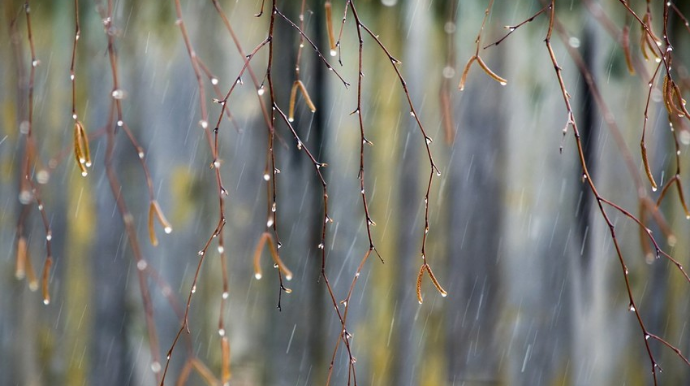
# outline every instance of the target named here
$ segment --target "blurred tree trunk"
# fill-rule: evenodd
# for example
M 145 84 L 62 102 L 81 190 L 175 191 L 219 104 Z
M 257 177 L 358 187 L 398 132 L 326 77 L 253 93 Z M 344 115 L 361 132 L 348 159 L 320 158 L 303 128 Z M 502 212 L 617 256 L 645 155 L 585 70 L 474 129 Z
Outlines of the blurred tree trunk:
M 459 97 L 454 110 L 458 112 L 455 121 L 459 123 L 452 151 L 447 183 L 448 239 L 448 300 L 446 314 L 447 338 L 446 355 L 449 384 L 480 385 L 496 385 L 501 383 L 501 372 L 499 368 L 501 338 L 499 334 L 502 283 L 499 256 L 501 250 L 503 226 L 503 213 L 501 209 L 504 198 L 504 159 L 506 131 L 503 104 L 503 88 L 474 67 L 473 78 Z M 502 50 L 482 51 L 482 56 L 491 68 L 499 73 L 504 67 L 502 63 Z
M 420 254 L 420 244 L 423 220 L 423 197 L 428 177 L 428 163 L 422 146 L 424 139 L 415 120 L 407 114 L 401 114 L 402 121 L 398 143 L 401 158 L 398 175 L 398 188 L 396 249 L 395 258 L 390 268 L 398 279 L 393 281 L 396 294 L 396 304 L 394 314 L 394 339 L 392 345 L 391 384 L 409 386 L 420 384 L 420 372 L 419 359 L 423 345 L 419 345 L 420 333 L 420 325 L 415 315 L 420 306 L 416 300 L 415 286 L 410 283 L 417 275 L 421 263 Z M 403 71 L 415 107 L 420 113 L 422 108 L 422 95 L 426 87 L 425 80 L 428 70 L 427 60 L 430 54 L 429 38 L 430 28 L 430 9 L 428 0 L 404 3 L 402 13 L 401 40 Z M 409 109 L 405 95 L 400 98 L 400 110 L 405 111 Z M 401 86 L 394 84 L 396 89 Z

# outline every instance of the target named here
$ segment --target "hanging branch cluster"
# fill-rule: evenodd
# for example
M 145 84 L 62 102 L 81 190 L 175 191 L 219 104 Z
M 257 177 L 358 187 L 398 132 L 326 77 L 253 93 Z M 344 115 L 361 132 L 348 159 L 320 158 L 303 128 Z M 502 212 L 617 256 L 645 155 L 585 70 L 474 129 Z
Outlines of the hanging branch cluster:
M 681 204 L 688 218 L 690 217 L 684 197 L 680 176 L 680 149 L 678 135 L 674 125 L 687 132 L 687 126 L 683 119 L 690 119 L 682 94 L 682 88 L 674 79 L 672 71 L 672 47 L 667 29 L 670 10 L 674 11 L 687 26 L 687 20 L 673 3 L 665 2 L 663 6 L 663 39 L 659 39 L 653 31 L 651 6 L 648 0 L 645 14 L 640 18 L 625 0 L 619 0 L 629 16 L 638 22 L 640 29 L 640 52 L 645 60 L 654 59 L 657 66 L 648 84 L 649 88 L 645 108 L 642 132 L 641 155 L 646 175 L 652 191 L 656 191 L 657 187 L 648 161 L 645 137 L 652 91 L 656 83 L 662 83 L 662 98 L 667 112 L 675 147 L 676 173 L 664 186 L 655 202 L 649 198 L 630 153 L 625 144 L 622 134 L 601 95 L 592 76 L 577 50 L 567 44 L 570 38 L 556 16 L 555 0 L 545 1 L 545 6 L 526 20 L 514 26 L 505 27 L 510 31 L 496 42 L 485 47 L 497 46 L 516 30 L 543 14 L 548 15 L 548 29 L 544 40 L 550 60 L 553 66 L 567 113 L 567 122 L 562 135 L 572 128 L 584 181 L 595 198 L 600 214 L 607 224 L 625 282 L 629 303 L 628 309 L 635 314 L 650 362 L 654 384 L 657 385 L 657 376 L 661 369 L 653 354 L 649 340 L 656 340 L 673 351 L 683 362 L 690 365 L 688 360 L 677 347 L 647 329 L 635 300 L 630 283 L 628 269 L 616 233 L 616 228 L 605 206 L 611 207 L 637 224 L 640 230 L 642 248 L 648 260 L 662 256 L 675 266 L 689 284 L 690 278 L 680 262 L 667 253 L 663 251 L 647 225 L 648 217 L 653 218 L 665 235 L 668 245 L 672 247 L 677 240 L 658 208 L 672 183 L 677 186 Z M 563 75 L 551 42 L 553 31 L 558 33 L 567 51 L 584 77 L 587 84 L 592 91 L 597 105 L 603 113 L 604 120 L 622 153 L 628 170 L 637 188 L 640 214 L 636 216 L 629 211 L 602 196 L 599 192 L 589 171 L 577 122 Z M 585 4 L 606 29 L 621 43 L 629 73 L 634 73 L 636 58 L 630 48 L 629 27 L 624 27 L 620 32 L 600 9 L 593 10 L 598 6 L 587 0 Z M 469 67 L 475 59 L 479 61 L 478 49 L 466 67 L 459 88 L 463 88 Z M 485 16 L 485 21 L 493 1 L 490 0 Z M 477 40 L 478 46 L 484 25 L 483 22 Z M 647 72 L 639 65 L 642 75 Z M 491 71 L 482 66 L 490 76 Z
M 39 186 L 48 182 L 49 174 L 41 161 L 37 150 L 38 146 L 34 128 L 34 99 L 36 70 L 40 63 L 36 53 L 31 26 L 31 7 L 28 0 L 22 5 L 25 16 L 27 37 L 31 59 L 27 86 L 19 83 L 17 87 L 21 90 L 26 86 L 27 104 L 27 111 L 20 125 L 20 134 L 25 136 L 19 186 L 19 200 L 22 205 L 16 228 L 16 236 L 17 244 L 15 266 L 15 276 L 19 279 L 27 278 L 29 287 L 33 292 L 39 288 L 38 279 L 32 264 L 28 246 L 28 237 L 26 229 L 26 224 L 32 206 L 36 204 L 45 233 L 45 241 L 46 257 L 44 261 L 41 282 L 42 295 L 44 304 L 48 305 L 51 300 L 49 286 L 50 270 L 53 263 L 52 242 L 52 232 L 48 216 L 41 198 Z M 15 49 L 18 74 L 17 79 L 24 79 L 23 72 L 23 62 L 20 55 L 19 39 L 12 39 Z M 13 35 L 19 35 L 17 27 L 18 20 L 16 17 L 11 21 L 10 30 Z

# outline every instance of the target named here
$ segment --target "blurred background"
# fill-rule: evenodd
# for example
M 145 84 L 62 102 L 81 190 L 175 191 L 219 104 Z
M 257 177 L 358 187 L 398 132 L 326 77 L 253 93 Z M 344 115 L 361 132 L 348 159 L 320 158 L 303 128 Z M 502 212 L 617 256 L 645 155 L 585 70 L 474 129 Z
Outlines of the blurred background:
M 498 46 L 479 50 L 485 63 L 509 82 L 502 86 L 473 64 L 464 91 L 457 90 L 460 74 L 474 52 L 487 0 L 362 0 L 355 3 L 360 19 L 397 59 L 416 110 L 430 138 L 433 157 L 442 173 L 432 184 L 426 257 L 448 296 L 441 297 L 427 276 L 422 283 L 423 305 L 416 297 L 429 162 L 423 139 L 390 61 L 374 40 L 364 33 L 362 115 L 367 138 L 376 145 L 365 148 L 365 182 L 374 242 L 385 264 L 372 254 L 365 264 L 350 300 L 347 322 L 359 385 L 652 385 L 652 372 L 643 334 L 629 304 L 623 274 L 608 228 L 584 182 L 573 133 L 561 134 L 568 117 L 544 40 L 548 27 L 547 13 L 524 25 Z M 69 70 L 75 31 L 73 1 L 32 1 L 31 23 L 37 58 L 33 122 L 38 161 L 34 172 L 52 231 L 53 265 L 50 275 L 51 304 L 44 305 L 40 294 L 15 277 L 19 218 L 23 216 L 30 261 L 39 276 L 45 257 L 45 231 L 35 201 L 23 206 L 18 199 L 26 137 L 19 130 L 28 115 L 27 92 L 31 63 L 23 1 L 5 0 L 1 4 L 0 78 L 0 385 L 154 385 L 175 336 L 203 247 L 218 223 L 218 195 L 212 153 L 200 124 L 199 89 L 178 25 L 174 2 L 115 1 L 111 30 L 115 38 L 124 120 L 145 151 L 155 196 L 175 231 L 167 236 L 157 224 L 158 247 L 148 242 L 148 185 L 136 151 L 120 130 L 116 137 L 113 165 L 122 184 L 119 193 L 129 206 L 146 266 L 145 282 L 150 294 L 157 344 L 152 346 L 131 244 L 105 174 L 104 159 L 112 86 L 102 2 L 79 1 L 81 32 L 76 59 L 77 109 L 90 137 L 93 167 L 84 179 L 72 157 L 73 127 Z M 282 122 L 276 123 L 277 225 L 282 244 L 281 257 L 294 274 L 278 310 L 279 279 L 266 251 L 262 258 L 263 280 L 254 280 L 253 253 L 266 227 L 266 182 L 267 128 L 257 90 L 247 74 L 226 103 L 233 120 L 225 119 L 219 129 L 220 169 L 227 193 L 223 234 L 227 265 L 224 269 L 214 239 L 205 257 L 189 312 L 190 334 L 183 333 L 170 362 L 166 384 L 205 384 L 221 381 L 222 362 L 219 317 L 230 344 L 231 385 L 324 385 L 341 327 L 321 271 L 322 189 L 311 162 Z M 556 14 L 567 35 L 554 34 L 552 41 L 580 127 L 588 166 L 601 195 L 639 216 L 641 197 L 658 198 L 645 178 L 639 148 L 649 82 L 657 64 L 641 57 L 639 26 L 616 0 L 557 1 Z M 361 136 L 355 111 L 357 105 L 358 41 L 352 11 L 348 11 L 341 44 L 342 66 L 330 55 L 324 1 L 307 0 L 303 20 L 304 31 L 351 87 L 347 88 L 306 43 L 299 61 L 300 76 L 317 110 L 313 114 L 299 95 L 293 124 L 308 149 L 328 167 L 322 169 L 329 193 L 326 270 L 337 301 L 344 300 L 369 243 L 358 178 Z M 632 292 L 646 328 L 683 352 L 689 352 L 690 284 L 669 260 L 646 257 L 638 224 L 607 206 L 628 269 Z M 181 10 L 191 44 L 225 94 L 245 63 L 212 1 L 181 1 Z M 674 136 L 680 140 L 681 180 L 688 183 L 688 130 L 681 126 L 671 133 L 657 80 L 648 109 L 647 144 L 652 173 L 661 187 L 676 171 Z M 295 27 L 276 17 L 272 71 L 277 105 L 287 112 L 300 39 Z M 246 55 L 267 37 L 271 3 L 259 18 L 260 1 L 219 1 Z M 645 216 L 662 249 L 687 266 L 690 227 L 675 189 L 670 189 L 660 209 L 678 241 L 670 247 L 656 222 Z M 480 48 L 492 43 L 543 7 L 539 1 L 496 1 L 483 31 Z M 667 34 L 674 47 L 674 74 L 686 96 L 689 31 L 677 13 L 669 15 Z M 688 384 L 690 367 L 669 348 L 650 338 L 651 353 L 662 368 L 659 385 Z M 331 385 L 348 385 L 349 358 L 341 343 L 335 358 Z M 220 111 L 210 78 L 203 76 L 209 123 L 217 121 Z M 635 74 L 629 74 L 620 40 L 622 28 L 628 25 Z M 268 61 L 268 47 L 263 47 L 250 62 L 261 83 Z M 280 11 L 299 25 L 300 1 L 277 1 Z M 580 53 L 598 89 L 593 92 L 567 49 Z M 331 17 L 337 35 L 346 3 L 335 0 Z M 652 5 L 656 34 L 662 36 L 662 3 Z M 223 302 L 222 269 L 228 274 L 228 298 Z M 631 7 L 642 16 L 647 3 L 630 0 Z M 690 15 L 688 3 L 677 1 L 680 12 Z M 185 379 L 188 363 L 202 363 Z M 598 91 L 608 112 L 593 100 Z M 606 121 L 616 121 L 618 138 Z

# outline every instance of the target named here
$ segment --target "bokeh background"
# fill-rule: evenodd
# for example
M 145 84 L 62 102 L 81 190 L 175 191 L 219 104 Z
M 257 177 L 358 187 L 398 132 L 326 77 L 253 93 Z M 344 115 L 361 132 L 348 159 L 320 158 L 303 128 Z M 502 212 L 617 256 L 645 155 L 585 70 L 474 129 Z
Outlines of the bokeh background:
M 415 295 L 424 215 L 424 193 L 430 169 L 423 142 L 389 59 L 371 38 L 364 36 L 362 113 L 368 138 L 376 145 L 365 150 L 367 195 L 373 220 L 372 237 L 385 263 L 372 256 L 366 264 L 352 296 L 348 320 L 359 385 L 644 385 L 652 383 L 650 362 L 635 314 L 630 311 L 622 272 L 606 226 L 582 180 L 573 134 L 561 136 L 567 117 L 553 67 L 544 44 L 549 19 L 542 14 L 496 47 L 480 51 L 488 66 L 509 81 L 504 88 L 474 65 L 464 91 L 456 89 L 465 63 L 472 56 L 487 1 L 373 0 L 355 2 L 361 18 L 397 59 L 424 127 L 434 140 L 430 148 L 442 173 L 432 187 L 427 258 L 449 296 L 443 299 L 425 277 L 422 306 Z M 42 169 L 50 173 L 39 187 L 52 228 L 55 263 L 49 277 L 53 300 L 48 306 L 15 275 L 18 217 L 28 209 L 26 229 L 32 263 L 39 274 L 45 255 L 45 234 L 35 203 L 25 207 L 17 200 L 25 137 L 18 129 L 27 116 L 27 87 L 30 58 L 22 1 L 3 0 L 0 31 L 0 385 L 153 385 L 156 379 L 132 251 L 103 168 L 106 137 L 98 134 L 108 123 L 112 84 L 100 2 L 79 1 L 81 32 L 76 65 L 78 109 L 91 139 L 94 167 L 84 179 L 71 156 L 73 129 L 69 72 L 74 30 L 73 1 L 32 1 L 32 27 L 39 64 L 36 71 L 34 129 Z M 308 157 L 297 149 L 285 125 L 277 123 L 278 215 L 282 258 L 295 274 L 278 312 L 279 278 L 263 255 L 264 279 L 254 280 L 252 254 L 266 223 L 266 127 L 253 83 L 246 76 L 227 104 L 233 118 L 220 125 L 221 172 L 227 189 L 225 239 L 230 293 L 223 310 L 231 351 L 231 385 L 323 385 L 341 327 L 320 274 L 321 188 Z M 175 309 L 185 305 L 201 250 L 218 222 L 217 194 L 211 154 L 199 122 L 198 87 L 176 20 L 174 1 L 115 1 L 114 23 L 125 120 L 145 149 L 156 196 L 175 231 L 167 236 L 158 228 L 159 246 L 148 243 L 146 182 L 136 152 L 121 132 L 117 136 L 115 164 L 149 269 L 157 277 L 147 276 L 162 359 L 181 324 Z M 617 1 L 558 1 L 557 16 L 570 36 L 552 41 L 581 127 L 591 173 L 602 195 L 634 213 L 640 213 L 635 178 L 644 178 L 639 147 L 649 80 L 656 63 L 641 58 L 638 27 Z M 357 36 L 350 11 L 342 36 L 342 67 L 329 54 L 323 1 L 308 0 L 303 14 L 305 31 L 352 87 L 346 88 L 321 62 L 307 43 L 300 59 L 301 76 L 318 110 L 313 114 L 299 97 L 294 124 L 307 147 L 324 163 L 332 222 L 328 227 L 326 269 L 338 301 L 345 298 L 368 241 L 358 179 L 360 134 L 356 116 Z M 633 292 L 647 329 L 687 353 L 690 283 L 665 259 L 646 261 L 638 225 L 608 207 L 627 264 Z M 184 334 L 173 355 L 166 383 L 175 385 L 186 362 L 195 357 L 220 379 L 221 355 L 218 325 L 222 291 L 222 265 L 214 246 L 206 256 L 191 307 L 189 336 Z M 181 1 L 183 17 L 196 52 L 218 79 L 225 93 L 245 63 L 211 1 Z M 676 169 L 675 149 L 657 81 L 652 91 L 647 138 L 652 169 L 657 181 L 667 181 Z M 300 34 L 278 17 L 274 39 L 273 74 L 278 105 L 287 110 Z M 260 1 L 220 1 L 246 53 L 267 37 L 270 8 L 259 18 Z M 496 1 L 482 35 L 484 47 L 542 8 L 539 1 Z M 662 248 L 687 266 L 690 228 L 674 189 L 660 208 L 679 241 L 671 248 L 654 222 L 649 223 Z M 652 339 L 651 349 L 661 368 L 660 385 L 690 383 L 690 368 L 671 350 Z M 580 52 L 622 134 L 623 144 L 617 143 L 565 46 Z M 675 14 L 670 17 L 668 34 L 674 46 L 674 66 L 685 92 L 690 32 Z M 629 25 L 636 73 L 629 74 L 617 32 Z M 348 384 L 348 358 L 341 347 L 334 363 L 332 385 Z M 298 24 L 301 1 L 277 1 L 279 8 Z M 688 179 L 687 131 L 680 127 L 682 180 Z M 265 73 L 269 53 L 264 47 L 251 62 L 259 77 Z M 211 122 L 220 111 L 208 79 L 204 79 Z M 335 0 L 332 18 L 337 30 L 346 3 Z M 652 4 L 657 35 L 661 35 L 662 3 Z M 632 154 L 636 177 L 625 168 L 624 154 Z M 207 384 L 208 380 L 194 372 L 186 384 Z M 632 8 L 644 14 L 645 1 L 630 1 Z M 690 16 L 688 3 L 675 1 L 680 10 Z M 657 199 L 645 179 L 645 195 Z M 176 303 L 163 294 L 166 282 Z

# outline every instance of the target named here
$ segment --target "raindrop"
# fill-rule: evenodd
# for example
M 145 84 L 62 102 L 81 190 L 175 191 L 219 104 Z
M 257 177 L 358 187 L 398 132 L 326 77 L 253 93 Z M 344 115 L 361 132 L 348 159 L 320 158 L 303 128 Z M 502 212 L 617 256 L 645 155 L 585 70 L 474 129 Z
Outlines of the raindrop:
M 37 207 L 39 211 L 43 210 L 43 205 L 41 204 L 40 203 Z
M 428 145 L 432 143 L 433 142 L 432 138 L 431 138 L 427 136 L 426 138 L 425 136 L 426 144 Z
M 269 181 L 270 179 L 270 175 L 267 173 L 266 172 L 263 176 L 263 178 L 265 181 Z
M 580 46 L 580 41 L 579 39 L 575 37 L 571 37 L 568 42 L 571 47 L 575 48 L 579 48 Z
M 197 288 L 196 285 L 193 285 L 191 289 L 191 293 L 193 294 L 195 293 Z
M 199 250 L 198 253 L 199 256 L 204 256 L 205 252 L 204 250 Z
M 164 229 L 164 231 L 166 234 L 170 234 L 172 231 L 172 227 L 168 226 L 167 225 Z
M 447 292 L 443 292 L 442 291 L 441 296 L 445 298 L 446 296 L 447 298 Z
M 201 120 L 199 121 L 199 125 L 200 125 L 202 129 L 207 129 L 208 127 L 208 122 L 205 120 Z
M 254 277 L 255 277 L 256 280 L 260 280 L 262 278 L 262 274 L 260 273 L 255 273 Z
M 635 309 L 634 305 L 630 304 L 629 307 L 629 311 L 634 312 L 636 311 L 636 307 Z
M 216 78 L 214 77 L 210 80 L 212 84 L 213 85 L 217 85 L 219 82 L 220 81 Z
M 73 74 L 70 75 L 70 80 L 73 81 L 74 81 L 75 77 L 75 75 Z
M 333 57 L 335 57 L 337 55 L 337 51 L 335 49 L 331 49 L 330 51 L 330 55 Z
M 147 263 L 145 260 L 139 260 L 137 263 L 137 268 L 141 271 L 142 271 L 146 269 L 148 264 Z
M 75 112 L 72 116 L 73 119 L 76 120 L 77 120 L 78 117 L 76 113 Z
M 140 159 L 144 159 L 145 155 L 144 151 L 142 150 L 141 149 L 138 153 L 138 155 Z
M 318 249 L 324 249 L 324 245 L 325 244 L 322 243 L 318 244 Z
M 123 122 L 122 120 L 118 120 L 117 123 L 117 125 L 118 127 L 122 127 L 124 123 Z
M 218 253 L 224 253 L 224 248 L 221 244 L 217 249 Z
M 47 298 L 43 300 L 44 305 L 49 305 L 50 303 L 50 299 Z
M 221 327 L 218 331 L 219 336 L 225 336 L 225 330 L 222 328 Z
M 454 68 L 450 66 L 445 66 L 447 67 L 444 67 L 442 74 L 444 78 L 449 79 L 453 78 L 455 75 L 455 70 Z
M 360 272 L 356 272 L 355 276 L 357 279 L 360 275 Z
M 222 297 L 223 299 L 227 299 L 229 297 L 229 293 L 226 291 L 222 293 Z
M 265 90 L 263 86 L 263 84 L 257 91 L 258 95 L 261 96 L 264 94 Z
M 506 86 L 507 84 L 507 82 L 502 81 L 498 83 L 502 86 Z
M 273 218 L 272 217 L 268 217 L 270 218 L 267 220 L 266 226 L 269 227 L 273 226 L 274 222 Z
M 213 162 L 214 169 L 215 168 L 219 168 L 221 165 L 219 161 L 217 160 Z
M 36 175 L 37 182 L 40 184 L 45 184 L 49 181 L 50 175 L 46 170 L 39 170 Z M 88 165 L 86 166 L 91 166 L 89 165 Z
M 276 212 L 277 206 L 275 202 L 272 205 L 271 210 L 272 212 Z
M 52 233 L 50 232 L 49 231 L 46 235 L 46 239 L 47 241 L 51 241 L 52 239 Z
M 38 67 L 36 66 L 40 65 L 40 60 L 33 60 L 32 62 L 32 66 L 34 67 Z
M 123 99 L 124 97 L 124 91 L 123 91 L 119 89 L 114 89 L 111 94 L 114 99 L 119 100 Z
M 280 174 L 281 171 L 279 170 L 281 169 L 275 168 L 274 169 L 274 173 L 276 174 Z
M 650 339 L 650 335 L 649 334 L 645 334 L 645 340 L 649 340 Z
M 278 242 L 277 245 L 277 249 L 280 249 L 282 246 L 282 242 Z
M 25 135 L 28 134 L 29 130 L 29 122 L 27 121 L 22 121 L 19 126 L 19 129 L 21 133 Z
M 155 373 L 159 373 L 161 370 L 161 366 L 159 362 L 157 361 L 155 361 L 151 363 L 151 370 Z M 168 354 L 168 360 L 170 356 Z
M 414 111 L 410 111 L 410 115 L 413 117 L 417 116 L 416 115 Z

